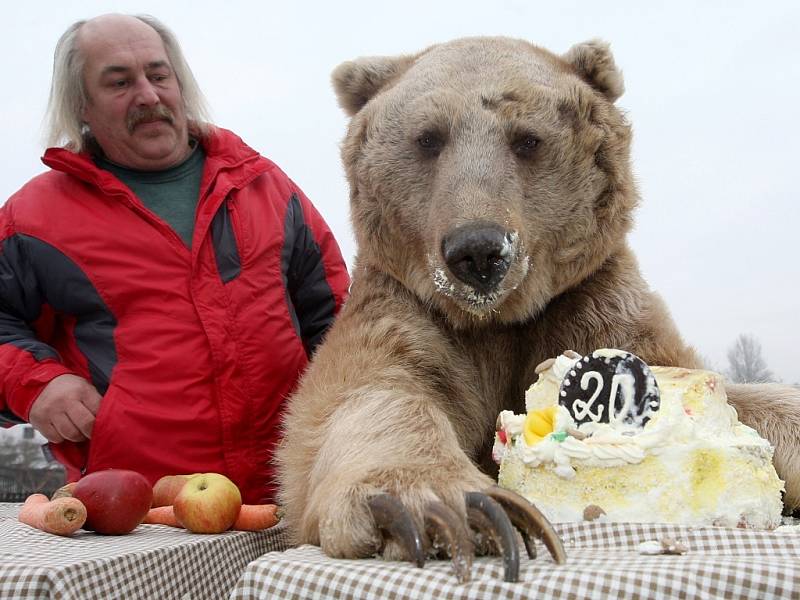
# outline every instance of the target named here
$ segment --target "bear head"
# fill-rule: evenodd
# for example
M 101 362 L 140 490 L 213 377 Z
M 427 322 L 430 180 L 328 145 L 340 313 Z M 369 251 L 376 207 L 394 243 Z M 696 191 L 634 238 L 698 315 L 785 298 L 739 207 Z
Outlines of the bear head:
M 358 245 L 354 282 L 363 268 L 377 269 L 396 279 L 433 309 L 441 311 L 454 326 L 520 322 L 535 317 L 553 297 L 581 283 L 624 245 L 637 198 L 629 161 L 631 129 L 614 102 L 623 92 L 623 81 L 607 45 L 596 40 L 576 45 L 561 57 L 524 41 L 502 38 L 466 38 L 428 48 L 417 55 L 363 58 L 340 65 L 332 75 L 339 102 L 352 118 L 341 151 L 350 187 L 351 217 Z

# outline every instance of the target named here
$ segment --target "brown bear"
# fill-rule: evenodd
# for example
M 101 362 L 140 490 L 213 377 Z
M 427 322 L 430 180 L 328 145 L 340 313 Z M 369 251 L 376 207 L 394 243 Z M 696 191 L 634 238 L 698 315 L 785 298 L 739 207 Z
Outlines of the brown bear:
M 341 152 L 350 186 L 351 214 L 358 245 L 350 297 L 290 402 L 278 456 L 282 503 L 298 542 L 318 544 L 332 556 L 359 557 L 373 554 L 382 542 L 368 507 L 369 499 L 386 492 L 397 497 L 419 523 L 428 503 L 437 500 L 465 516 L 465 493 L 485 489 L 493 483 L 488 467 L 496 417 L 501 409 L 523 412 L 524 392 L 536 379 L 535 366 L 569 348 L 584 354 L 603 347 L 627 349 L 653 365 L 701 367 L 698 355 L 681 338 L 662 300 L 647 287 L 626 240 L 639 199 L 630 164 L 631 127 L 614 103 L 623 92 L 623 81 L 607 45 L 596 40 L 574 46 L 562 57 L 524 41 L 502 38 L 468 38 L 437 45 L 411 56 L 363 58 L 338 66 L 332 77 L 340 103 L 352 117 Z M 800 505 L 800 392 L 784 386 L 729 386 L 728 393 L 741 418 L 776 445 L 775 466 L 786 483 L 786 508 Z M 396 555 L 402 550 L 390 543 L 385 552 Z

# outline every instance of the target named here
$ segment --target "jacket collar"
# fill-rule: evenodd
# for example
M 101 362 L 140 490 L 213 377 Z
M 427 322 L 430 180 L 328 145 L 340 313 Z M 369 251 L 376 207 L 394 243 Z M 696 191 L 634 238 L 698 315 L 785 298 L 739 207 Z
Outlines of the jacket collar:
M 271 168 L 272 163 L 260 155 L 246 144 L 236 135 L 230 131 L 219 127 L 214 127 L 200 141 L 206 153 L 206 163 L 204 177 L 205 181 L 223 179 L 231 187 L 239 187 Z M 107 191 L 117 191 L 125 187 L 111 173 L 97 167 L 89 152 L 76 153 L 64 148 L 48 148 L 42 158 L 45 165 L 57 171 L 67 173 Z

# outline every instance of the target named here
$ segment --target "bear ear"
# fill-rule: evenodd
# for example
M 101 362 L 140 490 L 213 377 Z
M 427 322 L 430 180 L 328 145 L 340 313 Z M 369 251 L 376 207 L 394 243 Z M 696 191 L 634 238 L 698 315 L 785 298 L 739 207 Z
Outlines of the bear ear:
M 398 56 L 396 57 L 365 57 L 342 63 L 332 72 L 332 82 L 340 105 L 351 117 L 355 114 L 375 95 L 383 88 L 406 70 L 415 58 L 410 56 Z
M 574 45 L 563 57 L 575 70 L 580 77 L 594 88 L 603 94 L 613 103 L 624 93 L 624 83 L 621 71 L 617 68 L 608 44 L 600 40 L 590 40 L 590 41 Z

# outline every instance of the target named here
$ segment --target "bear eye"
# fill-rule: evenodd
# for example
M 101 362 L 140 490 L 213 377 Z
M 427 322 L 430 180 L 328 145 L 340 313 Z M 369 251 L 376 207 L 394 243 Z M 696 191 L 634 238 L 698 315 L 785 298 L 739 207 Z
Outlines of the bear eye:
M 441 151 L 444 144 L 444 139 L 437 131 L 425 131 L 418 137 L 416 141 L 421 150 L 428 156 L 433 157 L 437 156 Z
M 539 144 L 540 140 L 534 135 L 530 133 L 526 133 L 516 137 L 512 143 L 513 152 L 519 157 L 524 159 L 531 158 Z

